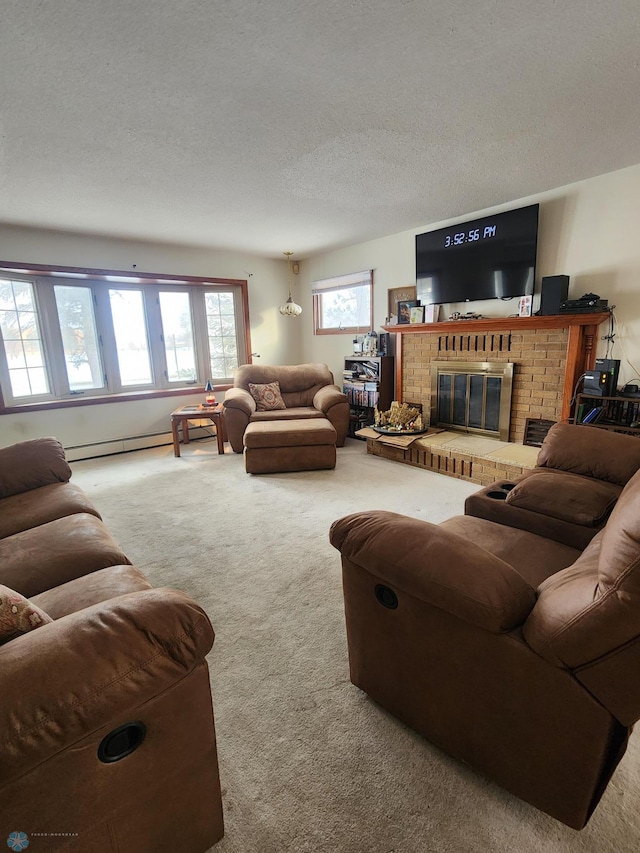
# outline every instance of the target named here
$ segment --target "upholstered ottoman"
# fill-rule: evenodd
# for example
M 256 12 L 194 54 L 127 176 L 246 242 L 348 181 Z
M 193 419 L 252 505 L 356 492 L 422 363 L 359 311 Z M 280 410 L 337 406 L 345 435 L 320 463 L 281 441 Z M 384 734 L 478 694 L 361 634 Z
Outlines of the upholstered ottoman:
M 246 471 L 253 474 L 287 472 L 307 470 L 330 469 L 335 468 L 337 432 L 327 418 L 313 418 L 278 421 L 258 421 L 249 423 L 244 434 L 244 454 Z

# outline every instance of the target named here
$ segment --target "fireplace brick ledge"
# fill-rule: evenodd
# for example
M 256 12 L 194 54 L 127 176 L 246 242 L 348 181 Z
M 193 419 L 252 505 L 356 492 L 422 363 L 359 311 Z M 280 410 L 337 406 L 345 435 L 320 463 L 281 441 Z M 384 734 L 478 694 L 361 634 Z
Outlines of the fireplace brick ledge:
M 367 452 L 389 460 L 403 463 L 481 485 L 488 485 L 498 480 L 512 480 L 535 467 L 539 448 L 513 443 L 502 442 L 482 436 L 473 436 L 459 432 L 446 431 L 418 438 L 405 448 L 386 444 L 383 437 L 367 437 Z

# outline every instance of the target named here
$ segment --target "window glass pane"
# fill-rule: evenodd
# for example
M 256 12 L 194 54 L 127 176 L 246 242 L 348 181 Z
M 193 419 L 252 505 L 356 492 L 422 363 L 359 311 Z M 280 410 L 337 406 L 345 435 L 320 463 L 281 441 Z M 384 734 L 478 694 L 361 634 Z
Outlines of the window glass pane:
M 46 394 L 50 391 L 48 378 L 44 367 L 43 346 L 37 316 L 33 285 L 29 282 L 0 279 L 0 325 L 9 374 L 12 394 L 15 398 Z
M 211 379 L 217 379 L 230 378 L 238 366 L 238 347 L 235 317 L 234 293 L 217 291 L 205 293 L 205 307 L 207 323 Z
M 0 309 L 0 328 L 2 332 L 3 339 L 6 341 L 17 340 L 21 340 L 20 331 L 20 326 L 18 318 L 18 314 L 16 311 Z
M 318 294 L 319 311 L 319 328 L 351 328 L 356 327 L 369 328 L 371 320 L 371 286 L 369 284 L 360 286 L 329 291 Z
M 34 340 L 28 340 L 23 343 L 24 358 L 27 367 L 44 367 L 44 360 L 43 353 L 40 341 Z
M 70 390 L 77 391 L 88 389 L 104 388 L 104 374 L 100 357 L 93 305 L 93 294 L 89 287 L 54 285 L 54 291 L 63 346 L 65 364 Z
M 169 292 L 161 291 L 159 295 L 167 369 L 167 374 L 169 382 L 196 380 L 196 362 L 190 298 L 188 293 Z
M 121 382 L 122 386 L 134 386 L 152 383 L 152 375 L 146 321 L 142 292 L 138 290 L 118 289 L 110 289 L 109 293 Z

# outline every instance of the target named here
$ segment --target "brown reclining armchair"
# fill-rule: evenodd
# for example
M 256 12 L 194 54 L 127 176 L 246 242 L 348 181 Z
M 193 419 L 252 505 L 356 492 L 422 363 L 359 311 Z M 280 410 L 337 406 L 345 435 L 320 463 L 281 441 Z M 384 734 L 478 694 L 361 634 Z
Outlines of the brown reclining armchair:
M 539 535 L 474 517 L 460 516 L 438 525 L 384 511 L 361 512 L 335 521 L 331 531 L 331 543 L 341 551 L 351 681 L 386 709 L 448 753 L 468 763 L 511 792 L 573 828 L 582 828 L 588 820 L 625 750 L 630 730 L 640 713 L 640 471 L 626 485 L 604 529 L 597 533 L 583 552 Z

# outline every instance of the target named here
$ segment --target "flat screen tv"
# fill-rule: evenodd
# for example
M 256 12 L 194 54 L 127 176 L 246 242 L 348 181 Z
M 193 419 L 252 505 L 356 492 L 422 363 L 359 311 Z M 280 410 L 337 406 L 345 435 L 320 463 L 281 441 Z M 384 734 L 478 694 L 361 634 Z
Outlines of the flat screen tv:
M 416 235 L 416 276 L 417 298 L 423 305 L 461 302 L 497 298 L 510 298 L 533 294 L 536 262 L 539 205 L 536 204 Z

